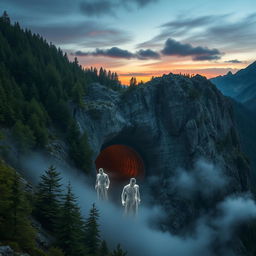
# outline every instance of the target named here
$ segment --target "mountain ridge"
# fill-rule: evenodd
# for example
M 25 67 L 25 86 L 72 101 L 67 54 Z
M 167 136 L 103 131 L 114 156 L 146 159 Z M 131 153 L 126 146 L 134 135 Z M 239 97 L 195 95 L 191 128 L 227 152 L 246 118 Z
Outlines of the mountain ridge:
M 256 61 L 255 61 L 245 68 L 238 71 L 234 74 L 229 71 L 226 75 L 220 76 L 210 79 L 222 92 L 224 95 L 229 96 L 242 103 L 250 110 L 256 113 Z

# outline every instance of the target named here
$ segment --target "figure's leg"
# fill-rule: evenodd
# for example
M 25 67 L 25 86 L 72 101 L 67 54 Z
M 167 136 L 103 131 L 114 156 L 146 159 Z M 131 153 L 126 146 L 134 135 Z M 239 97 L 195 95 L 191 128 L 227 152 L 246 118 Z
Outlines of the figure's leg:
M 97 187 L 96 191 L 97 193 L 97 197 L 99 201 L 100 198 L 100 194 L 99 187 Z
M 126 200 L 125 205 L 125 215 L 128 215 L 129 213 L 129 202 L 130 201 Z
M 137 216 L 138 212 L 138 201 L 136 199 L 135 206 L 135 216 Z
M 134 200 L 132 204 L 132 209 L 131 210 L 132 216 L 136 216 L 136 203 Z
M 130 216 L 134 216 L 134 202 L 133 201 L 129 201 L 128 212 Z
M 108 191 L 106 187 L 105 190 L 105 200 L 108 200 Z
M 104 190 L 102 184 L 100 187 L 100 199 L 103 200 L 104 200 Z

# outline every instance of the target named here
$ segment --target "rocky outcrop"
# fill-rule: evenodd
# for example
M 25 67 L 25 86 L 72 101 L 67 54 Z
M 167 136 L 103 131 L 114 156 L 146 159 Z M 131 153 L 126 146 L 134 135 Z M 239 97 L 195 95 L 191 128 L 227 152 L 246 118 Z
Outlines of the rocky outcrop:
M 14 251 L 9 247 L 11 246 L 0 246 L 0 256 L 13 256 L 14 255 Z
M 0 246 L 0 256 L 30 256 L 29 254 L 25 253 L 20 253 L 14 252 L 14 251 L 10 246 L 6 245 L 7 246 Z
M 204 157 L 233 170 L 234 185 L 239 191 L 242 187 L 235 162 L 236 152 L 239 148 L 235 124 L 233 120 L 232 105 L 207 79 L 198 75 L 192 78 L 170 74 L 154 80 L 142 86 L 122 92 L 117 92 L 97 84 L 91 85 L 85 100 L 85 108 L 72 111 L 82 131 L 87 131 L 90 145 L 94 152 L 94 160 L 102 149 L 108 145 L 120 143 L 129 145 L 137 151 L 142 157 L 146 166 L 147 176 L 159 174 L 165 176 L 170 176 L 177 167 L 191 168 L 198 157 Z M 246 169 L 242 175 L 246 175 Z
M 173 178 L 177 168 L 193 169 L 194 164 L 198 158 L 207 159 L 220 167 L 229 179 L 229 184 L 219 193 L 224 195 L 236 191 L 245 191 L 249 188 L 248 181 L 248 164 L 242 156 L 233 116 L 232 105 L 210 81 L 200 75 L 190 78 L 184 76 L 169 74 L 151 81 L 143 85 L 118 92 L 107 88 L 99 84 L 93 84 L 89 87 L 87 95 L 84 100 L 85 104 L 84 109 L 72 109 L 81 130 L 87 132 L 90 145 L 94 152 L 93 161 L 104 147 L 114 144 L 125 144 L 136 150 L 143 159 L 146 171 L 145 184 L 149 184 L 151 176 L 157 176 L 159 180 L 157 186 L 162 188 L 154 194 L 156 200 L 169 209 L 174 207 L 173 202 L 177 201 L 175 215 L 172 219 L 172 226 L 178 229 L 186 223 L 186 218 L 196 215 L 199 206 L 193 205 L 190 209 L 182 210 L 180 198 L 170 194 L 170 190 L 165 183 Z

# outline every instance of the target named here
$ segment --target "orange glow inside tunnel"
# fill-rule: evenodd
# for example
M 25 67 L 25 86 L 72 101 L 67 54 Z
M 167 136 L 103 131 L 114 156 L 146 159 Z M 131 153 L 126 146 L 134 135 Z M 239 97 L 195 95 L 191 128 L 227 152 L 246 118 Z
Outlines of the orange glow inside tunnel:
M 143 178 L 144 176 L 144 164 L 142 159 L 138 153 L 130 147 L 124 145 L 119 144 L 113 145 L 107 147 L 103 150 L 101 152 L 97 158 L 95 162 L 97 170 L 102 167 L 108 175 L 109 175 L 111 179 L 116 180 L 123 180 L 128 179 L 132 177 Z

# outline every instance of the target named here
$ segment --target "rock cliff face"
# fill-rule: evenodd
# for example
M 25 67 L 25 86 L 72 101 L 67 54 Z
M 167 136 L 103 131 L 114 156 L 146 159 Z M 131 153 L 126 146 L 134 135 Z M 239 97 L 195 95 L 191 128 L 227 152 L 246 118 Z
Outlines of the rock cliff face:
M 144 85 L 119 93 L 98 84 L 91 85 L 85 100 L 85 109 L 74 109 L 73 113 L 81 129 L 87 132 L 90 145 L 94 152 L 94 160 L 104 147 L 116 144 L 125 144 L 136 150 L 141 156 L 145 165 L 145 185 L 154 176 L 160 177 L 159 182 L 162 189 L 156 196 L 167 207 L 173 199 L 167 196 L 170 191 L 165 190 L 165 182 L 173 177 L 177 168 L 193 169 L 194 164 L 197 159 L 202 157 L 218 165 L 229 178 L 229 185 L 220 194 L 225 194 L 237 191 L 244 191 L 248 189 L 248 166 L 240 151 L 239 141 L 233 117 L 232 105 L 210 81 L 198 75 L 192 78 L 170 74 L 160 78 L 156 78 Z

